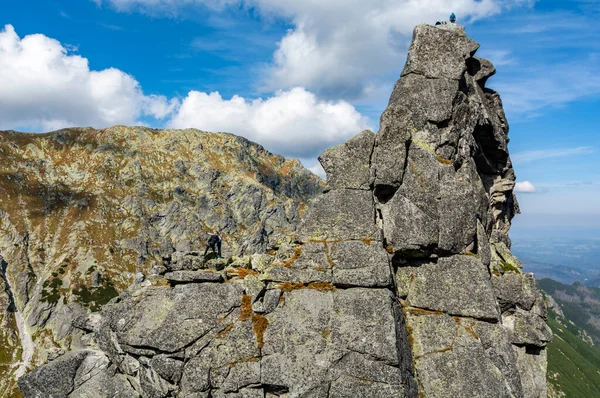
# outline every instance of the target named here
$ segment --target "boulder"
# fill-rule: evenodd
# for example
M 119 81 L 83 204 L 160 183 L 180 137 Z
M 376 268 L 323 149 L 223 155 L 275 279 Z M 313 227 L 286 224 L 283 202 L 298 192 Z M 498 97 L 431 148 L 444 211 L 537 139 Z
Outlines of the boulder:
M 370 167 L 370 162 L 375 142 L 375 135 L 371 130 L 366 130 L 340 145 L 330 148 L 320 155 L 319 160 L 323 168 L 327 174 L 327 189 L 360 189 L 369 190 L 371 182 Z
M 451 315 L 455 315 L 495 321 L 499 320 L 499 313 L 487 271 L 483 265 L 476 257 L 467 255 L 455 255 L 455 256 L 439 258 L 435 263 L 426 263 L 418 267 L 399 267 L 397 273 L 397 283 L 400 294 L 405 293 L 407 302 L 410 306 L 435 311 L 441 311 Z

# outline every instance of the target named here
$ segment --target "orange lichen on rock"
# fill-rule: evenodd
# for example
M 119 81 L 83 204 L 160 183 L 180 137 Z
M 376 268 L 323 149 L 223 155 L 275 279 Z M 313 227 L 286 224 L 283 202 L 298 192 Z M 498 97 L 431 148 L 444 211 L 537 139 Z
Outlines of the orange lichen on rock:
M 254 313 L 252 316 L 253 330 L 255 334 L 259 350 L 263 347 L 264 343 L 263 336 L 264 338 L 264 331 L 268 328 L 269 323 L 266 317 L 262 315 Z
M 241 311 L 238 319 L 242 321 L 248 319 L 252 316 L 253 312 L 252 307 L 252 300 L 250 295 L 245 295 L 245 293 L 242 297 L 241 307 Z
M 299 282 L 298 283 L 294 283 L 288 282 L 286 281 L 279 285 L 277 288 L 284 292 L 292 292 L 290 291 L 301 289 L 305 287 L 303 283 Z
M 362 242 L 366 244 L 366 245 L 370 245 L 372 242 L 372 238 L 368 237 L 366 237 L 362 239 Z
M 169 286 L 169 282 L 164 278 L 158 278 L 151 281 L 152 286 L 156 286 L 161 287 Z
M 250 275 L 254 275 L 254 276 L 258 275 L 258 272 L 254 270 L 250 269 L 242 268 L 237 268 L 239 269 L 226 270 L 229 275 L 237 276 L 241 279 L 243 279 L 247 276 Z
M 455 316 L 453 318 L 457 324 L 461 326 L 470 334 L 477 340 L 479 340 L 479 338 L 477 334 L 471 325 L 463 325 L 461 317 Z
M 324 282 L 312 282 L 308 284 L 307 288 L 324 292 L 327 291 L 332 291 L 336 289 L 334 285 L 330 283 Z
M 452 160 L 446 159 L 439 156 L 436 156 L 436 158 L 440 163 L 448 165 L 452 165 L 453 164 Z
M 252 308 L 252 300 L 250 295 L 242 295 L 241 311 L 238 319 L 241 321 L 251 319 L 252 323 L 252 327 L 254 332 L 259 349 L 261 349 L 264 343 L 263 339 L 263 335 L 269 323 L 266 317 L 262 315 L 255 313 Z M 233 326 L 231 325 L 227 327 L 220 333 L 226 333 L 230 331 Z M 220 337 L 218 333 L 217 337 Z
M 217 336 L 215 337 L 220 338 L 224 336 L 229 332 L 231 331 L 234 325 L 235 324 L 229 324 L 222 330 L 215 335 Z
M 293 252 L 294 253 L 292 257 L 276 265 L 280 266 L 290 268 L 293 263 L 301 256 L 302 252 L 302 248 L 301 246 L 298 246 L 294 247 Z

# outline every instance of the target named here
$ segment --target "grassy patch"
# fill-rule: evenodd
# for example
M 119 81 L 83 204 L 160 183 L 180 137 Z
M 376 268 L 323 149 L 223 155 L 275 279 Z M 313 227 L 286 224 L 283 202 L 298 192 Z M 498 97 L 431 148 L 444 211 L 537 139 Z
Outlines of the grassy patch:
M 62 296 L 61 289 L 63 282 L 59 277 L 58 279 L 58 274 L 54 273 L 53 274 L 54 279 L 50 280 L 46 280 L 43 284 L 42 297 L 42 302 L 53 303 L 57 303 Z
M 548 346 L 548 383 L 554 385 L 556 389 L 564 392 L 567 397 L 587 397 L 600 396 L 600 349 L 587 343 L 577 336 L 577 327 L 566 321 L 563 326 L 557 322 L 554 314 L 550 311 L 548 323 L 554 333 L 554 339 Z
M 503 271 L 506 272 L 511 272 L 520 273 L 521 271 L 515 266 L 505 261 L 501 260 L 500 263 L 500 265 Z
M 99 287 L 89 288 L 85 285 L 73 290 L 73 294 L 76 298 L 76 301 L 95 312 L 100 310 L 102 306 L 109 302 L 112 298 L 117 297 L 119 294 L 111 280 L 100 277 L 100 281 L 101 285 Z

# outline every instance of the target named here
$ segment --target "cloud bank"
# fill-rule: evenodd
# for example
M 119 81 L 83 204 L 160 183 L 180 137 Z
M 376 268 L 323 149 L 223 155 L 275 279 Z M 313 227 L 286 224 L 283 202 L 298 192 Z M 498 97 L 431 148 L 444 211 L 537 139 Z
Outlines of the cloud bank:
M 148 96 L 144 94 L 138 82 L 131 76 L 117 69 L 111 68 L 99 71 L 90 70 L 86 59 L 78 55 L 70 54 L 66 47 L 57 41 L 40 34 L 30 35 L 20 39 L 12 25 L 7 25 L 0 32 L 0 120 L 3 128 L 25 128 L 51 130 L 69 126 L 107 126 L 117 124 L 135 124 L 143 114 L 162 119 L 174 109 L 175 102 L 169 101 L 163 96 Z
M 321 101 L 313 94 L 302 88 L 296 88 L 286 91 L 279 91 L 270 98 L 248 100 L 236 95 L 229 100 L 223 99 L 218 92 L 208 93 L 191 91 L 183 101 L 178 111 L 169 122 L 169 126 L 175 128 L 194 127 L 211 131 L 233 132 L 264 145 L 273 151 L 296 157 L 316 156 L 321 151 L 330 146 L 346 140 L 355 134 L 368 127 L 368 121 L 351 105 L 343 101 Z
M 323 101 L 302 87 L 279 91 L 267 98 L 247 99 L 237 96 L 227 99 L 222 98 L 218 92 L 208 93 L 190 91 L 183 100 L 161 96 L 144 94 L 139 82 L 125 72 L 112 68 L 99 71 L 90 70 L 87 59 L 69 52 L 64 44 L 40 34 L 20 38 L 10 24 L 0 32 L 0 129 L 29 129 L 35 131 L 49 131 L 71 126 L 89 126 L 101 128 L 119 124 L 139 124 L 139 117 L 150 116 L 159 124 L 174 128 L 196 128 L 208 131 L 222 131 L 234 133 L 260 143 L 272 151 L 293 157 L 313 158 L 329 146 L 339 143 L 368 127 L 368 120 L 346 101 Z

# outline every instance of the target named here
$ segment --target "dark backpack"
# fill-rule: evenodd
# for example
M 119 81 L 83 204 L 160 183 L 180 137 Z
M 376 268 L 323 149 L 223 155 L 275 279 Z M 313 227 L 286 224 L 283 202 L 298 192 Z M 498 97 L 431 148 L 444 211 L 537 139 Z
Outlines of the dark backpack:
M 219 239 L 217 235 L 211 235 L 208 241 L 208 244 L 212 246 L 213 245 L 218 244 L 216 243 L 220 240 Z

